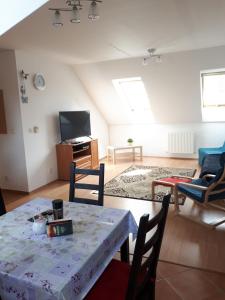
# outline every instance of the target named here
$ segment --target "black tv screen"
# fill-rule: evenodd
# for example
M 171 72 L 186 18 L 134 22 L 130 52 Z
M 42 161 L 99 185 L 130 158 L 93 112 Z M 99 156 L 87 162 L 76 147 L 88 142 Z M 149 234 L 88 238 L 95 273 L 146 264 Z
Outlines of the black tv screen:
M 61 140 L 63 141 L 71 139 L 73 139 L 84 136 L 90 136 L 91 134 L 90 119 L 90 112 L 88 111 L 66 111 L 62 112 L 59 112 L 60 129 L 61 135 Z

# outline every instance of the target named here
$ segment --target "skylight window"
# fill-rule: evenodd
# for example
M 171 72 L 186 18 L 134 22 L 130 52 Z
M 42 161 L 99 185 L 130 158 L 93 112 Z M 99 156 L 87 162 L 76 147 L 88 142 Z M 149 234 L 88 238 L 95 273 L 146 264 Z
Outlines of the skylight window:
M 142 77 L 131 77 L 133 78 L 128 78 L 118 79 L 112 80 L 114 86 L 121 99 L 128 105 L 129 109 L 133 112 L 146 110 L 150 110 L 150 105 L 148 96 L 143 82 L 141 78 Z
M 201 84 L 202 106 L 202 115 L 203 121 L 225 121 L 225 70 L 213 70 L 209 71 L 201 72 Z

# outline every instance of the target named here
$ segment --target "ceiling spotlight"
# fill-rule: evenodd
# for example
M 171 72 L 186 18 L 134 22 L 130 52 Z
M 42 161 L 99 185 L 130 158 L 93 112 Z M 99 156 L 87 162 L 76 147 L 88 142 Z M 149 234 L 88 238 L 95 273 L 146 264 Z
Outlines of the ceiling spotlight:
M 147 49 L 147 53 L 148 51 L 149 56 L 143 58 L 142 63 L 144 66 L 148 65 L 149 61 L 153 61 L 159 63 L 163 62 L 162 61 L 162 59 L 161 55 L 159 55 L 155 54 L 156 50 L 155 48 L 149 48 L 151 49 Z
M 148 58 L 146 57 L 144 57 L 142 62 L 143 66 L 149 65 L 148 64 Z
M 78 7 L 75 5 L 74 6 L 71 12 L 71 20 L 70 18 L 71 23 L 80 23 L 80 15 Z
M 161 55 L 157 55 L 155 56 L 155 60 L 157 63 L 161 63 L 162 62 L 162 58 Z
M 96 1 L 92 1 L 89 9 L 88 19 L 89 19 L 93 21 L 99 19 L 98 8 L 97 3 Z
M 99 19 L 98 6 L 99 3 L 102 3 L 102 0 L 65 0 L 67 7 L 57 8 L 49 8 L 49 10 L 54 11 L 54 18 L 52 24 L 54 26 L 58 27 L 63 26 L 63 23 L 61 19 L 61 12 L 69 12 L 71 13 L 71 17 L 70 19 L 71 23 L 80 23 L 80 12 L 79 12 L 83 7 L 83 3 L 88 2 L 90 3 L 88 18 L 89 19 L 93 21 Z
M 151 57 L 153 56 L 156 50 L 155 48 L 151 48 L 146 50 L 148 51 L 148 52 Z
M 53 19 L 52 25 L 56 27 L 60 27 L 63 26 L 62 20 L 61 19 L 61 15 L 59 10 L 55 10 L 54 16 Z

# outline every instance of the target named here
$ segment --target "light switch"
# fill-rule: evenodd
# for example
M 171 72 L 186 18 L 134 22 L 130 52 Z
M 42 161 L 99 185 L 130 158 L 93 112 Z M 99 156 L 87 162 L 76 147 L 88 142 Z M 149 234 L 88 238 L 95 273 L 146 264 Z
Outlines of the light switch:
M 33 128 L 33 132 L 36 133 L 40 132 L 39 131 L 39 127 L 35 126 Z

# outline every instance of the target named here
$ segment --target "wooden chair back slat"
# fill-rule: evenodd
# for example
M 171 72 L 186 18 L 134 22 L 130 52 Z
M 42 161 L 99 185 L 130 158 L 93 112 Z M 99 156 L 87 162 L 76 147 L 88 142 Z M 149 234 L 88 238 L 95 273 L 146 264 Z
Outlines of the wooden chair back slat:
M 73 202 L 75 202 L 83 204 L 84 204 L 99 205 L 98 201 L 93 200 L 85 198 L 75 197 Z
M 143 252 L 142 255 L 146 254 L 146 252 L 148 252 L 157 242 L 159 237 L 159 233 L 160 234 L 158 230 L 156 230 L 152 237 L 151 237 L 149 241 L 146 242 L 143 248 Z
M 160 222 L 163 217 L 163 213 L 160 211 L 159 213 L 150 220 L 146 226 L 147 226 L 146 231 L 147 232 L 151 230 Z
M 93 169 L 84 169 L 76 168 L 76 174 L 90 175 L 94 175 L 98 176 L 99 174 L 99 170 Z
M 99 185 L 93 184 L 79 183 L 75 183 L 75 185 L 74 185 L 76 189 L 80 189 L 93 190 L 97 190 L 99 189 Z

